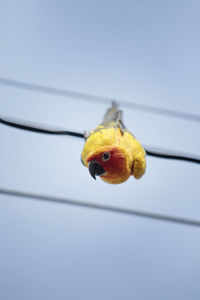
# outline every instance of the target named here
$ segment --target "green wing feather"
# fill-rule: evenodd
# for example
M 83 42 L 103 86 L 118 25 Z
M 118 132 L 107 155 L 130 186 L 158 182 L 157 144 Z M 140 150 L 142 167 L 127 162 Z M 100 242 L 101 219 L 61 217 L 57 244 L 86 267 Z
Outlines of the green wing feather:
M 123 115 L 122 111 L 118 109 L 118 106 L 116 102 L 114 101 L 112 101 L 112 105 L 107 111 L 104 117 L 103 122 L 99 125 L 102 125 L 104 128 L 117 127 L 115 128 L 119 127 L 123 134 L 126 129 L 126 128 L 123 122 Z
M 91 135 L 92 134 L 100 131 L 103 129 L 115 128 L 119 128 L 122 134 L 127 130 L 123 122 L 123 115 L 122 111 L 118 109 L 118 106 L 116 102 L 114 101 L 112 101 L 112 103 L 111 107 L 107 110 L 102 123 L 93 130 L 92 130 L 88 133 L 84 132 L 85 140 L 87 140 Z

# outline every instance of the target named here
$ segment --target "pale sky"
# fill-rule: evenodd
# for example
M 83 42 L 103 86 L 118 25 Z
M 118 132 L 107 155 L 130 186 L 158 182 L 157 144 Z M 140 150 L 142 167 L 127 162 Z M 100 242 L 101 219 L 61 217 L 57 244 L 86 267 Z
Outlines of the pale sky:
M 6 1 L 0 1 L 0 34 L 1 38 L 0 57 L 0 77 L 9 78 L 102 96 L 198 114 L 200 114 L 200 62 L 199 58 L 200 48 L 200 5 L 199 1 L 51 1 Z M 198 228 L 172 224 L 100 211 L 10 197 L 0 195 L 0 298 L 4 300 L 36 300 L 40 299 L 101 300 L 143 300 L 148 299 L 161 300 L 199 300 L 200 288 L 200 232 Z M 0 164 L 1 168 L 0 183 L 1 187 L 65 197 L 70 199 L 95 202 L 183 217 L 200 219 L 199 184 L 200 172 L 199 165 L 147 157 L 147 172 L 138 182 L 132 178 L 122 185 L 108 185 L 98 178 L 95 182 L 79 161 L 84 141 L 70 137 L 48 136 L 20 131 L 0 125 L 1 145 Z M 0 99 L 1 115 L 82 132 L 91 130 L 101 122 L 108 105 L 63 98 L 6 87 L 0 85 Z M 139 139 L 142 144 L 196 154 L 200 154 L 199 123 L 175 119 L 121 107 L 124 112 L 124 121 L 129 130 Z

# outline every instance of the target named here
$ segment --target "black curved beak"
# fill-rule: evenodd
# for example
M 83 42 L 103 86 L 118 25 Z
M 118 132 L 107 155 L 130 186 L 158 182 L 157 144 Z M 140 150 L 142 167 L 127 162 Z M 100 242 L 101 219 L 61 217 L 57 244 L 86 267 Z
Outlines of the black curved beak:
M 95 161 L 91 161 L 89 164 L 89 171 L 92 177 L 96 180 L 96 176 L 102 176 L 105 172 L 104 168 L 97 162 Z

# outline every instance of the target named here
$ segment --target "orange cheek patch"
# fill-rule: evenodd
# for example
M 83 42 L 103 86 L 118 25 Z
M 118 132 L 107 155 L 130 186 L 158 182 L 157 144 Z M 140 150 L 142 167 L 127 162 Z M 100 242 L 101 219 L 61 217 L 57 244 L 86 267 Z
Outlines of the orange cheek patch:
M 111 156 L 110 160 L 107 161 L 102 163 L 101 161 L 101 163 L 104 168 L 108 174 L 103 177 L 110 177 L 114 178 L 115 177 L 122 176 L 123 173 L 127 172 L 126 161 L 125 157 L 120 153 L 116 151 L 115 153 L 114 150 L 111 154 Z
M 120 149 L 116 149 L 115 147 L 109 148 L 111 147 L 105 147 L 101 152 L 90 155 L 87 159 L 87 163 L 94 161 L 98 162 L 104 169 L 106 173 L 104 175 L 100 176 L 102 180 L 107 181 L 105 182 L 117 184 L 126 181 L 131 174 L 130 170 L 127 169 L 126 156 L 124 152 Z M 102 161 L 102 156 L 104 152 L 109 152 L 110 154 L 110 159 L 106 161 Z

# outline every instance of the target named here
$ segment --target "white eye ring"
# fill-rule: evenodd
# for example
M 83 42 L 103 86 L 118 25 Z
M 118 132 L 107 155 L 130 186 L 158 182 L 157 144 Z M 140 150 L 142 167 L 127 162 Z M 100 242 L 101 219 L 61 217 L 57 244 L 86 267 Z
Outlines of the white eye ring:
M 111 153 L 105 152 L 104 152 L 102 156 L 102 160 L 104 161 L 108 161 L 109 160 L 111 155 L 109 154 Z

